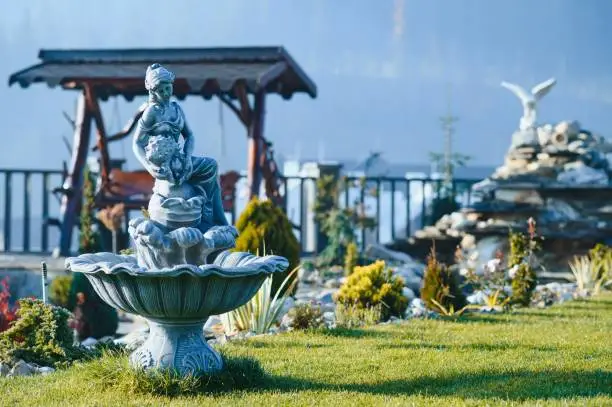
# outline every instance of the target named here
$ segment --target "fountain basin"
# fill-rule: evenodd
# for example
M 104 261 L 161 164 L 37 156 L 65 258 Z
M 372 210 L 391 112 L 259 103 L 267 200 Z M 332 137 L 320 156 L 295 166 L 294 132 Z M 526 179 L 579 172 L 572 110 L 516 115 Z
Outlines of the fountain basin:
M 279 256 L 259 257 L 248 253 L 223 251 L 212 264 L 198 266 L 186 264 L 157 270 L 147 270 L 139 265 L 135 256 L 106 253 L 86 254 L 66 259 L 66 267 L 71 271 L 84 273 L 99 296 L 109 305 L 129 313 L 141 315 L 149 321 L 150 333 L 146 342 L 132 353 L 129 361 L 133 367 L 147 369 L 159 368 L 176 370 L 180 375 L 210 373 L 223 369 L 221 356 L 208 345 L 203 336 L 203 325 L 209 316 L 223 314 L 239 307 L 250 300 L 270 274 L 284 271 L 288 266 L 288 260 Z

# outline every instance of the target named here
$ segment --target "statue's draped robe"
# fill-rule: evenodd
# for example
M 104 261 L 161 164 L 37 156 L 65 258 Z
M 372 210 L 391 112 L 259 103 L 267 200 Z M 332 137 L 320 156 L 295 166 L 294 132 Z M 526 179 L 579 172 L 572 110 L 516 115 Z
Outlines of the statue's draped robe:
M 191 156 L 192 172 L 187 182 L 194 187 L 196 194 L 205 197 L 205 203 L 203 208 L 202 219 L 199 228 L 204 232 L 213 226 L 228 225 L 222 203 L 221 191 L 218 174 L 218 165 L 215 159 L 207 157 L 201 157 Z M 165 120 L 156 122 L 150 127 L 146 127 L 141 119 L 140 124 L 142 131 L 149 136 L 160 135 L 171 137 L 178 143 L 182 131 L 185 125 L 185 120 L 183 110 L 173 100 L 171 103 L 178 113 L 175 121 L 171 121 Z

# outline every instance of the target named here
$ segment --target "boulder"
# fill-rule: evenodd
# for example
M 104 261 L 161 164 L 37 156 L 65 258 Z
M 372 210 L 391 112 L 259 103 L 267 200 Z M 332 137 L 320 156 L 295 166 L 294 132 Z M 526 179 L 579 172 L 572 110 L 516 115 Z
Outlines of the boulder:
M 22 360 L 18 360 L 15 364 L 10 371 L 8 375 L 9 376 L 13 377 L 18 376 L 28 376 L 33 374 L 36 373 L 36 368 L 34 367 Z
M 4 377 L 8 375 L 10 371 L 10 369 L 6 363 L 0 362 L 0 377 Z
M 371 259 L 376 259 L 383 260 L 388 263 L 392 264 L 403 263 L 414 263 L 415 261 L 412 257 L 407 254 L 389 249 L 382 245 L 378 244 L 369 244 L 364 252 L 364 256 Z

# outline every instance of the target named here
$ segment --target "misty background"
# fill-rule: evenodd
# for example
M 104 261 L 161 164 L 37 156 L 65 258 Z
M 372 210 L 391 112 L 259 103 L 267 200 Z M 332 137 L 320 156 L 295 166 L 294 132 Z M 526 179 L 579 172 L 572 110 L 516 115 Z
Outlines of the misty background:
M 612 2 L 577 0 L 453 0 L 246 0 L 204 1 L 116 0 L 94 1 L 62 0 L 4 1 L 0 18 L 0 74 L 5 82 L 0 88 L 0 117 L 3 145 L 0 151 L 0 167 L 61 168 L 61 161 L 69 158 L 60 136 L 73 137 L 62 111 L 74 114 L 76 93 L 36 84 L 27 89 L 6 86 L 10 74 L 36 63 L 39 48 L 107 48 L 283 45 L 318 85 L 319 95 L 315 100 L 301 94 L 286 102 L 277 96 L 269 96 L 265 132 L 283 158 L 323 158 L 328 159 L 365 158 L 371 150 L 380 150 L 389 162 L 427 163 L 429 151 L 442 151 L 443 135 L 438 118 L 450 109 L 460 119 L 456 126 L 455 150 L 473 157 L 471 165 L 500 165 L 522 112 L 517 98 L 498 85 L 503 79 L 529 87 L 554 75 L 559 83 L 541 104 L 540 121 L 577 119 L 587 128 L 605 135 L 611 127 L 612 79 L 612 52 L 606 42 L 612 35 Z M 222 151 L 218 101 L 190 98 L 183 104 L 196 136 L 196 153 L 218 157 L 223 170 L 246 168 L 246 142 L 245 130 L 229 110 L 224 111 L 226 152 Z M 121 100 L 105 102 L 103 107 L 109 134 L 117 131 L 139 106 L 138 100 L 131 103 Z M 128 159 L 127 169 L 138 168 L 127 139 L 111 146 L 112 157 Z

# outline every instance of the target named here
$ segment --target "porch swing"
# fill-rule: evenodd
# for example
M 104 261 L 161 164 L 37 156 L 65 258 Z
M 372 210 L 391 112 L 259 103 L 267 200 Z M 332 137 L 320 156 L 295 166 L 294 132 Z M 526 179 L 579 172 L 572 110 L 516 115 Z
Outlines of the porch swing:
M 64 256 L 71 255 L 72 236 L 82 196 L 82 175 L 90 148 L 92 121 L 96 129 L 96 145 L 94 149 L 100 156 L 99 186 L 95 205 L 101 208 L 120 203 L 125 205 L 126 210 L 138 210 L 148 204 L 154 181 L 146 170 L 125 171 L 109 158 L 108 143 L 125 138 L 133 131 L 144 110 L 144 104 L 121 131 L 109 136 L 106 131 L 99 103 L 113 97 L 123 96 L 129 102 L 136 97 L 147 95 L 143 79 L 146 68 L 154 62 L 164 64 L 175 73 L 175 95 L 180 101 L 189 96 L 198 96 L 208 100 L 215 97 L 234 113 L 247 130 L 248 142 L 248 183 L 250 198 L 258 195 L 263 177 L 267 197 L 285 208 L 286 202 L 282 192 L 284 180 L 274 161 L 272 145 L 263 135 L 266 97 L 271 92 L 289 100 L 295 93 L 306 93 L 315 99 L 317 91 L 314 83 L 283 47 L 227 47 L 223 48 L 196 48 L 85 50 L 40 50 L 39 55 L 40 62 L 13 74 L 9 79 L 9 86 L 16 83 L 25 88 L 31 84 L 40 82 L 79 92 L 72 155 L 62 187 L 57 189 L 61 196 L 60 214 L 56 221 L 60 231 L 58 254 Z M 241 176 L 235 171 L 220 176 L 225 210 L 233 212 L 235 184 Z

